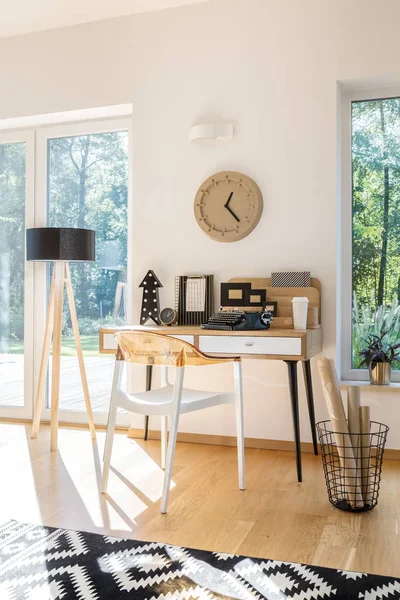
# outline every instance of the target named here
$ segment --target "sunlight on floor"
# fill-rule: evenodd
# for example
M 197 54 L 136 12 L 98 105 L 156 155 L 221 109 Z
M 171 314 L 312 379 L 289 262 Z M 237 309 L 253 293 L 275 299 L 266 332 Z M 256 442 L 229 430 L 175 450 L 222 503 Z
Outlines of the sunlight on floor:
M 49 427 L 42 427 L 38 440 L 30 440 L 30 425 L 12 425 L 12 436 L 7 440 L 9 460 L 4 465 L 5 475 L 12 486 L 1 500 L 1 512 L 4 518 L 13 518 L 51 525 L 56 522 L 59 527 L 78 528 L 81 521 L 87 523 L 89 519 L 93 524 L 93 530 L 100 530 L 105 527 L 121 532 L 131 532 L 136 526 L 135 519 L 155 503 L 160 503 L 164 474 L 157 461 L 133 440 L 127 438 L 125 434 L 115 434 L 111 469 L 107 494 L 101 495 L 100 488 L 105 431 L 97 434 L 97 442 L 92 442 L 88 431 L 62 428 L 59 433 L 59 450 L 55 453 L 49 451 Z M 0 435 L 4 427 L 11 427 L 0 423 Z M 158 449 L 152 443 L 152 455 Z

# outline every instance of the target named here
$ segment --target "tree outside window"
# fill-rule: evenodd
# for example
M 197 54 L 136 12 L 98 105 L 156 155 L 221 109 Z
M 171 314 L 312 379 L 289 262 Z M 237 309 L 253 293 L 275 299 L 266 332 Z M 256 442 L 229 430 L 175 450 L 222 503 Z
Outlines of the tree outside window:
M 370 333 L 389 331 L 388 338 L 392 341 L 398 341 L 400 336 L 400 132 L 400 98 L 352 102 L 352 181 L 353 235 L 352 258 L 353 277 L 352 368 L 359 368 L 361 360 L 357 355 L 364 344 L 363 339 Z M 400 363 L 394 363 L 393 368 L 400 369 Z

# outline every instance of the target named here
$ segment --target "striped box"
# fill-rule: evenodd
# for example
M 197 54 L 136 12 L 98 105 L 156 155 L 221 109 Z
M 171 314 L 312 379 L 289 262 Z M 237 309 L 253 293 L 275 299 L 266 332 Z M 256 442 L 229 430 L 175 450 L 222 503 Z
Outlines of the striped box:
M 305 271 L 303 272 L 271 272 L 271 287 L 311 287 L 311 279 L 310 272 Z

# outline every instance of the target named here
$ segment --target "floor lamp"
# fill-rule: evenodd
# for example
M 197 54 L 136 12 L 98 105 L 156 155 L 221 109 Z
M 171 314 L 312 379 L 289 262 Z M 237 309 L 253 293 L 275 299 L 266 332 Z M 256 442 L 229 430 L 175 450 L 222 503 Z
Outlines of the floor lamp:
M 34 228 L 26 230 L 27 261 L 53 262 L 54 266 L 50 293 L 39 377 L 35 401 L 32 438 L 36 438 L 38 434 L 44 400 L 44 393 L 51 346 L 52 341 L 51 421 L 51 427 L 50 446 L 51 450 L 57 450 L 58 438 L 60 367 L 64 284 L 66 290 L 77 353 L 90 431 L 94 440 L 96 435 L 83 356 L 69 266 L 69 262 L 75 261 L 84 262 L 95 260 L 95 231 L 86 229 L 62 228 Z

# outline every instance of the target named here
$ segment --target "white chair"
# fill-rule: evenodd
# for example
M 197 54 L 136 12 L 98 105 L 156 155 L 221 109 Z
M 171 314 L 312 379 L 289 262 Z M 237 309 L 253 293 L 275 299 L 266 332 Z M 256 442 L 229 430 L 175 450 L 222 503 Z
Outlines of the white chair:
M 198 410 L 221 404 L 234 404 L 236 412 L 239 484 L 240 489 L 245 490 L 244 459 L 243 397 L 241 357 L 212 357 L 204 354 L 187 342 L 162 334 L 140 330 L 121 331 L 115 335 L 118 345 L 112 389 L 105 448 L 102 487 L 101 492 L 105 493 L 107 488 L 116 418 L 118 408 L 145 415 L 161 415 L 161 466 L 165 471 L 160 513 L 166 513 L 168 501 L 180 414 Z M 220 364 L 232 361 L 234 372 L 234 392 L 214 393 L 183 388 L 185 368 Z M 136 363 L 148 365 L 158 365 L 162 367 L 162 387 L 142 393 L 128 393 L 120 388 L 124 363 Z M 175 385 L 169 385 L 167 374 L 168 367 L 175 367 Z M 167 450 L 167 417 L 170 417 L 170 433 Z

